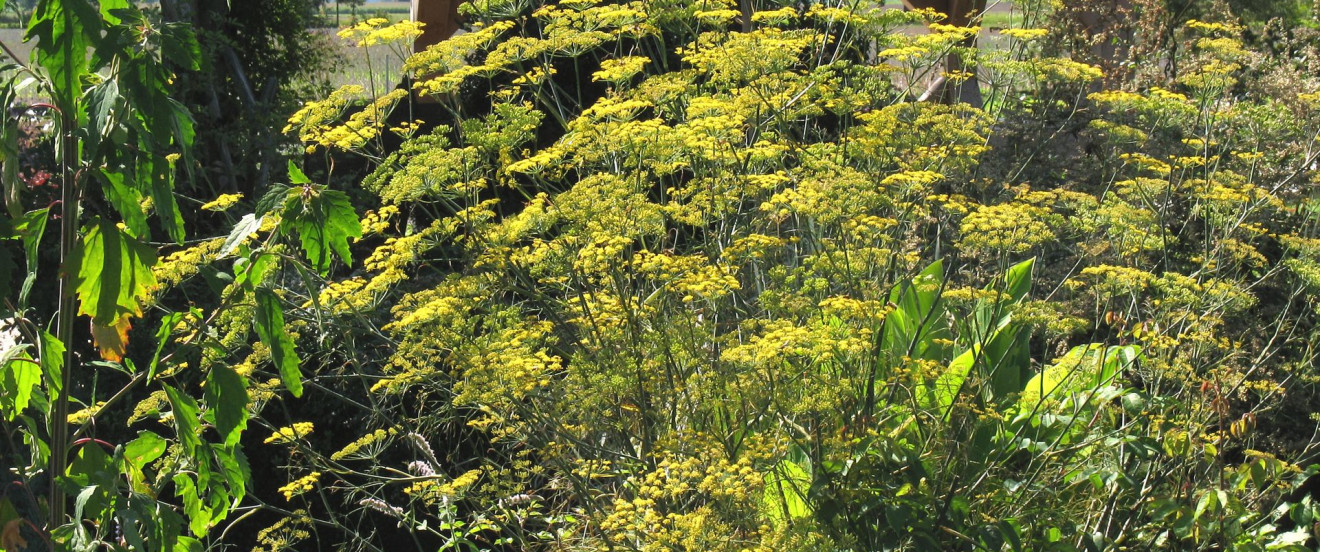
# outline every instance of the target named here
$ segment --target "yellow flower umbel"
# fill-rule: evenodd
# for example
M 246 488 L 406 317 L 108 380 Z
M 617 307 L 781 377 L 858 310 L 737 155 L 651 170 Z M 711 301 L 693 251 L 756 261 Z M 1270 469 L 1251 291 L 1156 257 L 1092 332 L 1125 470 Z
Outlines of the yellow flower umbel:
M 286 485 L 279 488 L 277 491 L 283 494 L 286 500 L 291 500 L 295 497 L 307 492 L 313 490 L 321 475 L 320 471 L 312 473 L 293 481 Z
M 269 444 L 273 443 L 282 444 L 288 444 L 293 443 L 313 432 L 314 426 L 312 422 L 298 422 L 290 426 L 282 427 L 264 440 L 264 443 Z

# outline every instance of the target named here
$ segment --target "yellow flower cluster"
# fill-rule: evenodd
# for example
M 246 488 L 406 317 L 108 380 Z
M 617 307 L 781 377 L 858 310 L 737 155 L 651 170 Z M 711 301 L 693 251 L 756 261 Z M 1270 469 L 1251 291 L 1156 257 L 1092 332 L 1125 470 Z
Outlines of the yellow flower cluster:
M 196 274 L 205 266 L 215 261 L 226 240 L 224 237 L 204 241 L 188 248 L 171 253 L 152 268 L 152 272 L 157 282 L 159 290 L 171 289 Z
M 423 23 L 409 20 L 404 20 L 391 25 L 386 18 L 371 18 L 338 31 L 338 36 L 342 39 L 355 41 L 356 47 L 364 47 L 395 42 L 410 41 L 422 34 Z
M 1040 207 L 1017 203 L 1003 203 L 978 207 L 964 218 L 961 224 L 959 245 L 970 251 L 986 253 L 1021 253 L 1056 239 L 1054 232 L 1046 222 L 1049 211 Z
M 279 552 L 291 549 L 298 543 L 311 537 L 310 528 L 313 522 L 305 510 L 299 509 L 282 518 L 274 524 L 258 532 L 257 539 L 261 546 L 254 548 L 254 552 Z
M 1082 281 L 1089 281 L 1096 292 L 1106 297 L 1137 294 L 1145 290 L 1157 276 L 1153 274 L 1136 268 L 1108 265 L 1100 265 L 1083 268 L 1081 272 Z
M 403 491 L 410 496 L 419 499 L 429 506 L 451 502 L 479 482 L 484 472 L 480 469 L 474 469 L 465 472 L 445 483 L 435 479 L 427 479 L 414 483 Z
M 1030 41 L 1039 39 L 1049 35 L 1049 30 L 1040 28 L 1013 28 L 1009 29 L 1003 29 L 1000 33 L 1005 36 L 1021 41 Z
M 292 500 L 293 497 L 301 495 L 314 489 L 321 476 L 321 472 L 313 472 L 308 475 L 293 481 L 279 488 L 277 491 L 284 495 L 286 501 Z
M 274 443 L 279 444 L 290 444 L 312 433 L 315 425 L 311 422 L 297 422 L 290 426 L 280 428 L 267 438 L 262 442 L 268 444 Z
M 236 194 L 223 194 L 211 201 L 204 204 L 200 207 L 202 210 L 220 212 L 225 211 L 237 204 L 244 196 L 240 193 Z
M 642 71 L 647 64 L 651 62 L 650 58 L 643 56 L 628 56 L 624 57 L 609 59 L 602 62 L 600 70 L 592 74 L 592 81 L 605 81 L 617 84 L 630 79 Z
M 378 429 L 364 435 L 331 455 L 331 460 L 338 461 L 346 459 L 357 459 L 370 458 L 383 447 L 383 443 L 387 438 L 396 434 L 398 429 L 391 428 L 387 429 Z

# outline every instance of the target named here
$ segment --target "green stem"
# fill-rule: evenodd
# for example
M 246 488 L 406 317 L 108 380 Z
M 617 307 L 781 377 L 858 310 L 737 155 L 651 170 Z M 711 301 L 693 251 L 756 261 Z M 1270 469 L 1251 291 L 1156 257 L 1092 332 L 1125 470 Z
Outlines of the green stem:
M 79 192 L 75 167 L 78 157 L 78 140 L 73 131 L 76 125 L 76 112 L 64 108 L 61 112 L 61 137 L 60 160 L 62 180 L 61 197 L 62 204 L 60 248 L 61 269 L 57 321 L 57 338 L 64 346 L 61 388 L 55 398 L 54 411 L 50 419 L 51 451 L 48 472 L 50 484 L 50 515 L 47 529 L 52 530 L 63 523 L 67 511 L 66 496 L 58 484 L 67 460 L 69 395 L 75 363 L 73 340 L 73 321 L 77 317 L 75 295 L 76 282 L 73 267 L 69 266 L 78 237 Z

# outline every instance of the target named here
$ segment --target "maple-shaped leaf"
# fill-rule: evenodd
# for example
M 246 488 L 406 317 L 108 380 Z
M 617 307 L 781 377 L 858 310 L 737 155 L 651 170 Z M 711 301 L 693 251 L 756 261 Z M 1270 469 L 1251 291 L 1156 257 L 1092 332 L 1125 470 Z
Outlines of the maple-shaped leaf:
M 104 359 L 118 361 L 125 351 L 130 318 L 142 316 L 141 306 L 157 285 L 151 270 L 156 261 L 156 253 L 154 249 L 129 235 L 114 223 L 98 218 L 91 220 L 84 229 L 82 239 L 73 257 L 77 280 L 76 290 L 79 301 L 79 313 L 91 316 L 93 338 Z
M 289 174 L 293 186 L 288 189 L 281 214 L 280 233 L 297 232 L 303 249 L 313 267 L 323 275 L 327 273 L 330 265 L 332 252 L 347 264 L 351 264 L 351 257 L 348 245 L 349 238 L 361 237 L 362 233 L 360 222 L 347 194 L 314 184 L 290 161 Z

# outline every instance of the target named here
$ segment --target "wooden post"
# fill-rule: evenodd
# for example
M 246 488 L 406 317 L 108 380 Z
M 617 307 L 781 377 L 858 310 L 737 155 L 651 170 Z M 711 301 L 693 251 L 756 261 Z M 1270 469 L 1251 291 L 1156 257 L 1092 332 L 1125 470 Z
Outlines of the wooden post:
M 959 85 L 957 90 L 950 90 L 947 80 L 943 76 L 937 77 L 921 98 L 931 99 L 946 103 L 964 102 L 981 108 L 982 100 L 975 65 L 966 63 L 958 54 L 950 54 L 946 59 L 946 72 L 953 73 L 967 71 L 973 75 Z M 964 28 L 970 24 L 972 17 L 982 14 L 986 7 L 986 0 L 902 0 L 904 6 L 910 9 L 932 9 L 945 15 L 945 23 Z M 976 47 L 976 37 L 972 36 L 962 45 Z
M 412 20 L 424 23 L 423 34 L 414 41 L 414 51 L 420 51 L 431 45 L 435 44 L 450 37 L 458 30 L 460 20 L 458 12 L 458 7 L 462 0 L 411 0 L 411 7 L 410 11 Z

